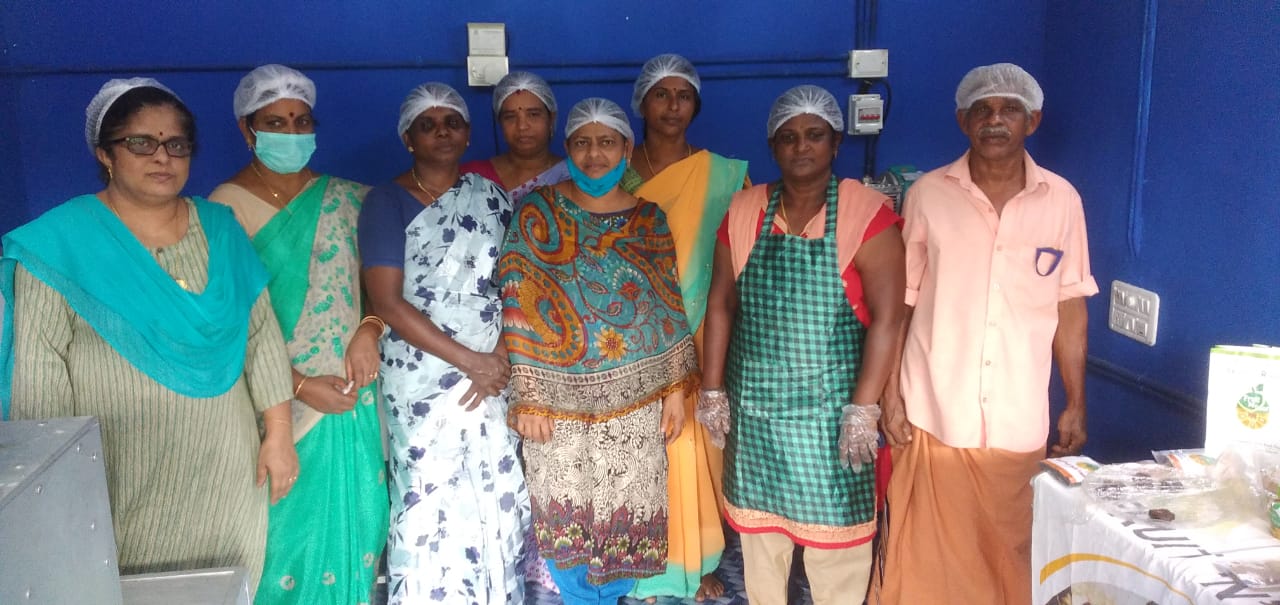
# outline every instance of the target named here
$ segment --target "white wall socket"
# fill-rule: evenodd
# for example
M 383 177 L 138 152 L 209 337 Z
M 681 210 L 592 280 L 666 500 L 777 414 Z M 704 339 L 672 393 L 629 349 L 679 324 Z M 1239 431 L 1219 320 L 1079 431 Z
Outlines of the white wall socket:
M 1109 326 L 1111 330 L 1153 347 L 1156 342 L 1160 301 L 1159 297 L 1156 293 L 1116 280 L 1112 284 L 1109 317 Z
M 873 50 L 851 50 L 849 57 L 849 78 L 888 78 L 888 49 L 875 49 Z

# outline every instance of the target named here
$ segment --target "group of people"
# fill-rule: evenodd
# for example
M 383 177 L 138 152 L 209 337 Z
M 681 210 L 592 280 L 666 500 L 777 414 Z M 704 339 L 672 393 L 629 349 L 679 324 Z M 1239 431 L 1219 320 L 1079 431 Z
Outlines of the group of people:
M 308 167 L 316 142 L 316 85 L 298 70 L 267 64 L 245 75 L 234 95 L 235 122 L 250 152 L 247 165 L 204 198 L 182 194 L 197 147 L 195 118 L 174 92 L 152 79 L 111 80 L 86 109 L 86 142 L 100 165 L 104 190 L 68 201 L 4 237 L 0 286 L 7 301 L 0 388 L 10 418 L 97 415 L 102 427 L 112 513 L 122 574 L 238 565 L 250 570 L 259 603 L 368 603 L 384 546 L 391 603 L 521 603 L 526 581 L 541 581 L 569 603 L 615 603 L 620 596 L 715 599 L 725 590 L 715 575 L 725 544 L 722 520 L 741 535 L 747 593 L 752 604 L 785 604 L 797 545 L 816 603 L 1021 603 L 1030 601 L 1030 478 L 1048 440 L 1048 377 L 1056 358 L 1067 395 L 1054 454 L 1080 451 L 1084 438 L 1085 297 L 1094 293 L 1080 198 L 1066 181 L 1034 164 L 1022 144 L 1040 123 L 1043 96 L 1031 75 L 1009 63 L 976 68 L 959 84 L 956 117 L 971 146 L 962 158 L 921 178 L 910 190 L 901 218 L 884 195 L 832 172 L 844 125 L 839 103 L 826 89 L 803 84 L 778 96 L 766 118 L 766 138 L 782 178 L 752 186 L 746 164 L 693 145 L 686 130 L 702 108 L 702 83 L 692 63 L 675 54 L 645 62 L 630 101 L 642 138 L 623 109 L 607 98 L 586 98 L 564 113 L 563 158 L 555 134 L 560 110 L 549 84 L 534 74 L 513 71 L 494 90 L 492 112 L 508 146 L 495 158 L 464 163 L 473 118 L 459 92 L 437 81 L 413 88 L 401 106 L 397 125 L 409 169 L 373 189 Z

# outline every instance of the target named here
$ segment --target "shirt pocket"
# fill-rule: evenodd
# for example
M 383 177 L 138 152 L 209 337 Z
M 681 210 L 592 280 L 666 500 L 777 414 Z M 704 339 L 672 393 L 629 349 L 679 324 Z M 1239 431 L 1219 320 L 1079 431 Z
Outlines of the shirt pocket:
M 1036 245 L 1030 244 L 1011 245 L 1012 253 L 1010 257 L 1011 266 L 1009 273 L 1013 282 L 1010 286 L 1011 302 L 1024 304 L 1034 309 L 1058 304 L 1064 254 L 1061 248 L 1047 244 Z

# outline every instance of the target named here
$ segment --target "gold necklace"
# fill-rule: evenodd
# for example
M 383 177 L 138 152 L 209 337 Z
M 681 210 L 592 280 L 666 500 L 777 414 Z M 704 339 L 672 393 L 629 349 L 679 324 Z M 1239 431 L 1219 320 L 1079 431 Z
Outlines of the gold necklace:
M 108 197 L 105 201 L 108 208 L 116 215 L 118 220 L 132 233 L 132 230 L 120 214 L 112 201 Z M 174 280 L 179 287 L 186 291 L 190 291 L 187 283 L 185 279 L 171 275 L 170 277 Z M 175 204 L 173 214 L 164 225 L 166 227 L 178 217 L 180 208 Z M 164 249 L 161 247 L 156 249 L 156 254 L 158 254 Z M 137 238 L 136 233 L 133 237 Z
M 646 144 L 642 146 L 642 153 L 644 154 L 645 162 L 651 176 L 656 176 L 657 172 L 653 168 L 650 162 L 649 155 L 647 152 L 647 141 Z M 686 159 L 692 155 L 691 145 L 686 142 L 686 155 L 680 160 Z
M 783 192 L 780 189 L 779 194 L 779 212 L 786 225 L 786 233 L 789 235 L 798 235 L 792 231 L 794 231 L 794 227 L 787 215 L 786 210 L 784 196 Z M 803 229 L 799 235 L 803 236 L 804 233 Z
M 418 175 L 416 173 L 416 165 L 411 167 L 411 174 L 414 181 L 419 190 L 432 198 L 428 205 L 437 201 L 438 197 L 427 189 L 419 179 Z
M 280 200 L 280 195 L 272 188 L 263 175 L 256 166 L 256 162 L 251 161 L 250 166 L 252 169 L 269 192 L 277 202 Z

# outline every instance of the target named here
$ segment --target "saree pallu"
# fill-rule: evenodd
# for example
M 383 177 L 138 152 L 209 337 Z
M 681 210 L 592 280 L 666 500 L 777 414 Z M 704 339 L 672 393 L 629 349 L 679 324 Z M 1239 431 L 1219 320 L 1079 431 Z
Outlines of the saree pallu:
M 718 505 L 724 453 L 711 444 L 706 429 L 693 419 L 698 397 L 691 395 L 685 401 L 685 427 L 678 439 L 667 446 L 670 508 L 668 556 L 667 570 L 662 575 L 640 580 L 630 596 L 638 598 L 661 596 L 694 597 L 701 584 L 701 578 L 718 568 L 725 544 Z M 733 195 L 742 188 L 747 178 L 747 162 L 732 160 L 704 150 L 669 166 L 647 181 L 638 180 L 634 184 L 637 197 L 655 202 L 665 212 L 674 242 L 683 303 L 701 362 L 702 324 L 710 283 L 715 244 L 715 232 L 724 218 Z
M 660 423 L 662 398 L 678 390 L 692 390 L 697 384 L 696 355 L 680 299 L 673 244 L 663 213 L 656 205 L 643 201 L 627 212 L 593 216 L 548 187 L 526 196 L 516 209 L 499 266 L 498 280 L 503 289 L 504 338 L 512 361 L 512 415 L 529 414 L 552 418 L 555 433 L 548 443 L 525 442 L 524 449 L 538 551 L 561 571 L 585 565 L 586 582 L 599 586 L 623 579 L 648 577 L 665 572 L 667 548 L 666 460 Z
M 557 184 L 570 178 L 566 161 L 561 160 L 531 179 L 508 188 L 508 184 L 502 183 L 495 167 L 490 159 L 467 162 L 459 167 L 460 173 L 473 173 L 484 177 L 505 188 L 511 200 L 517 202 L 537 188 Z
M 472 383 L 465 373 L 443 359 L 415 347 L 393 331 L 382 340 L 382 370 L 390 436 L 393 504 L 388 560 L 390 577 L 389 603 L 522 604 L 524 586 L 519 567 L 528 525 L 528 494 L 516 451 L 518 436 L 506 425 L 506 395 L 485 398 L 474 411 L 460 404 Z M 511 209 L 508 195 L 487 179 L 468 174 L 434 202 L 424 208 L 398 184 L 383 192 L 422 210 L 406 224 L 402 297 L 455 342 L 476 352 L 493 352 L 501 333 L 501 301 L 492 277 Z
M 343 414 L 322 414 L 296 398 L 291 404 L 300 472 L 290 494 L 269 509 L 266 563 L 255 602 L 267 604 L 362 604 L 370 602 L 378 559 L 385 544 L 388 507 L 375 383 L 360 390 L 355 408 Z M 253 236 L 253 244 L 270 274 L 268 287 L 293 368 L 305 375 L 344 375 L 346 347 L 358 327 L 361 316 L 359 261 L 356 246 L 357 218 L 367 187 L 335 177 L 321 176 L 276 214 Z M 213 194 L 233 208 L 266 203 L 239 187 L 225 185 Z

